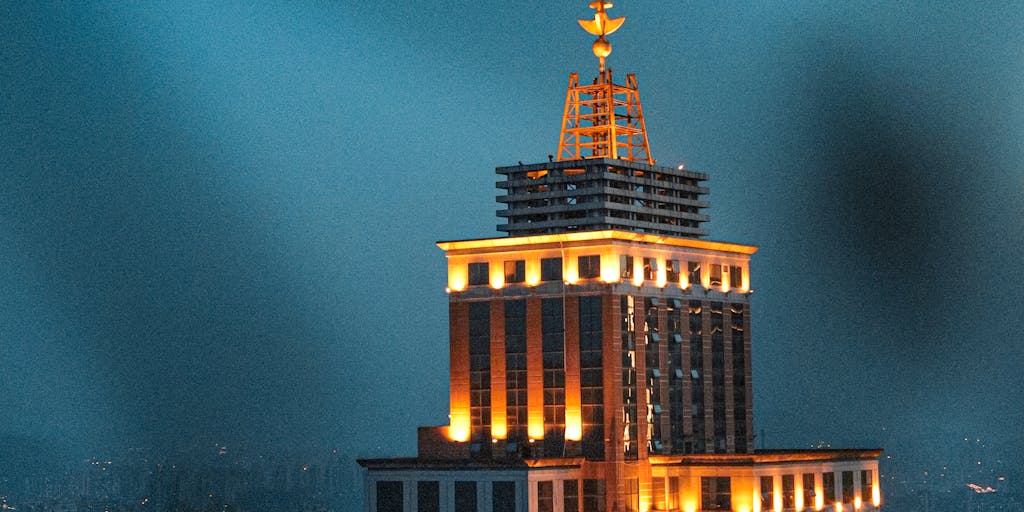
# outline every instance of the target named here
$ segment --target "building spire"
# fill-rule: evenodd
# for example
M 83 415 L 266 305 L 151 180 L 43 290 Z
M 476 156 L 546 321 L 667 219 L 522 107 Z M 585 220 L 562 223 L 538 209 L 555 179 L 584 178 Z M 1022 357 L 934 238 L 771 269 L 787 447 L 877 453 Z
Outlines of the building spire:
M 656 161 L 651 157 L 635 74 L 626 75 L 626 85 L 618 85 L 613 82 L 611 69 L 606 69 L 605 62 L 612 49 L 606 36 L 618 30 L 625 21 L 625 17 L 609 19 L 606 10 L 612 7 L 612 2 L 597 0 L 588 5 L 596 11 L 593 20 L 578 20 L 581 27 L 589 33 L 597 36 L 592 48 L 600 63 L 600 72 L 592 84 L 581 85 L 577 73 L 570 74 L 557 155 L 558 161 L 588 158 L 609 158 L 649 163 L 653 165 Z
M 599 68 L 602 75 L 604 74 L 606 57 L 611 54 L 612 48 L 610 42 L 604 37 L 618 30 L 625 21 L 625 17 L 610 19 L 605 11 L 613 6 L 612 2 L 604 1 L 592 1 L 589 6 L 596 10 L 593 20 L 578 20 L 579 25 L 590 34 L 598 36 L 592 46 L 593 54 L 599 58 Z

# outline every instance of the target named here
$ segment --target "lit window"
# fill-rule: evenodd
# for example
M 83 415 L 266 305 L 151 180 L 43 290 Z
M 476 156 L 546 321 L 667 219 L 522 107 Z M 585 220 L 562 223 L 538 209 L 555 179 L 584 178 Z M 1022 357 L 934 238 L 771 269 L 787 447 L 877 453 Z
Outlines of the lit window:
M 633 270 L 634 260 L 633 256 L 623 255 L 620 258 L 620 276 L 624 279 L 628 279 L 632 278 L 633 274 Z
M 679 279 L 680 269 L 680 265 L 679 260 L 668 260 L 666 263 L 666 273 L 667 281 L 671 283 L 678 283 Z
M 656 258 L 643 258 L 643 265 L 644 279 L 654 281 L 657 277 L 658 266 Z
M 525 281 L 525 260 L 516 260 L 514 261 L 505 261 L 504 263 L 505 283 L 521 283 Z
M 721 286 L 722 282 L 723 274 L 722 270 L 723 266 L 718 264 L 712 264 L 710 268 L 710 284 L 712 287 L 717 286 Z
M 468 268 L 469 272 L 469 285 L 473 286 L 480 285 L 486 285 L 489 281 L 489 266 L 487 262 L 483 262 L 481 263 L 470 263 Z

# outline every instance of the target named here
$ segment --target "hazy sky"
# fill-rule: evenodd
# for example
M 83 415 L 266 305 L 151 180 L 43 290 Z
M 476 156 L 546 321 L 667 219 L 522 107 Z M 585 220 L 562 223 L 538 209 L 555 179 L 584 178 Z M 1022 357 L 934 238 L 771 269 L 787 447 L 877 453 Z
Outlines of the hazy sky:
M 137 446 L 170 449 L 199 440 L 305 450 L 332 444 L 362 456 L 414 454 L 416 425 L 444 424 L 447 412 L 447 317 L 444 258 L 435 240 L 496 236 L 494 166 L 545 160 L 555 150 L 568 73 L 596 74 L 589 37 L 573 21 L 591 13 L 584 2 L 333 2 L 329 3 L 4 3 L 0 16 L 0 438 L 98 451 Z M 969 435 L 992 441 L 1010 461 L 1024 453 L 1024 304 L 1024 6 L 1019 2 L 652 2 L 617 2 L 610 14 L 627 17 L 608 62 L 618 75 L 637 73 L 654 158 L 710 173 L 711 238 L 760 245 L 752 269 L 755 427 L 770 447 L 803 447 L 822 439 L 836 446 L 879 446 L 905 454 Z

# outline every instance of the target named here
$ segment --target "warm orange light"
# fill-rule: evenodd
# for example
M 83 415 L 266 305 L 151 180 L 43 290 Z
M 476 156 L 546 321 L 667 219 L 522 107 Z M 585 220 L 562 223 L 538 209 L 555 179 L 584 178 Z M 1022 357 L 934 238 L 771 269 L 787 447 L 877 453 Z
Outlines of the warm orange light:
M 633 260 L 633 265 L 632 284 L 639 287 L 643 284 L 644 278 L 643 271 L 644 273 L 643 262 L 643 257 L 636 256 Z
M 698 508 L 697 505 L 697 500 L 692 496 L 688 495 L 683 499 L 682 506 L 684 512 L 696 512 Z
M 470 425 L 468 412 L 463 418 L 462 415 L 456 415 L 453 410 L 451 424 L 448 428 L 448 438 L 453 441 L 460 442 L 465 442 L 469 440 L 470 436 Z
M 540 260 L 532 259 L 527 259 L 525 262 L 525 284 L 528 286 L 535 286 L 540 283 L 541 279 Z
M 555 244 L 573 242 L 584 242 L 602 240 L 619 240 L 633 242 L 654 243 L 668 246 L 701 249 L 750 255 L 757 251 L 759 247 L 753 246 L 720 242 L 691 238 L 679 238 L 653 234 L 645 234 L 614 230 L 588 231 L 543 235 L 450 241 L 437 242 L 437 246 L 446 251 L 476 251 L 490 249 L 507 248 L 528 245 Z
M 773 508 L 774 512 L 781 512 L 783 508 L 782 505 L 782 496 L 779 488 L 777 486 L 773 492 Z M 777 478 L 774 481 L 779 482 L 782 480 Z
M 755 487 L 752 497 L 753 512 L 761 512 L 761 498 L 757 489 Z
M 566 422 L 565 439 L 573 441 L 580 441 L 582 438 L 582 430 L 581 413 L 579 407 L 571 408 L 567 405 L 566 408 L 565 418 Z
M 854 498 L 854 503 L 853 505 L 855 510 L 860 510 L 862 506 L 862 499 L 859 495 Z
M 563 277 L 565 282 L 569 284 L 575 284 L 579 282 L 578 263 L 578 256 L 569 256 L 567 257 L 563 257 Z
M 710 282 L 710 264 L 705 262 L 701 266 L 700 272 L 701 276 L 701 283 L 705 290 L 709 290 L 711 287 Z
M 532 440 L 539 440 L 544 438 L 544 432 L 542 418 L 538 421 L 535 421 L 534 415 L 530 413 L 528 428 L 528 437 Z
M 507 429 L 506 420 L 504 416 L 499 417 L 496 415 L 492 416 L 491 431 L 492 438 L 504 440 L 507 436 Z
M 835 502 L 834 506 L 835 512 L 842 512 L 843 510 L 843 504 L 840 502 Z
M 872 483 L 872 503 L 875 508 L 880 507 L 881 502 L 880 491 L 879 486 L 877 480 Z M 877 475 L 877 470 L 873 472 Z
M 505 276 L 504 273 L 504 265 L 503 261 L 498 261 L 489 263 L 489 284 L 494 289 L 503 289 Z
M 749 269 L 741 267 L 743 273 L 741 279 L 741 286 L 740 290 L 742 293 L 746 293 L 750 291 Z
M 817 478 L 815 485 L 815 500 L 814 507 L 816 511 L 820 512 L 824 507 L 824 498 L 823 489 L 820 478 Z
M 620 272 L 618 255 L 610 251 L 602 254 L 601 259 L 600 280 L 606 283 L 612 283 L 620 281 Z
M 795 510 L 804 510 L 803 496 L 803 492 L 802 483 L 797 479 L 794 491 L 795 505 Z
M 667 284 L 667 273 L 666 262 L 663 260 L 659 260 L 659 266 L 658 270 L 656 274 L 656 285 L 660 288 L 664 288 Z
M 456 264 L 449 262 L 448 274 L 448 288 L 450 291 L 459 292 L 465 290 L 468 284 L 468 265 L 464 264 Z

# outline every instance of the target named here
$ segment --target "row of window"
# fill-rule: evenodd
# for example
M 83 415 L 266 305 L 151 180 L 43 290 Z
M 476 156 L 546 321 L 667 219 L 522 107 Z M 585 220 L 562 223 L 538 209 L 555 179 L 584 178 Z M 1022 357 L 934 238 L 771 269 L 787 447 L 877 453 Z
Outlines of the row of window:
M 404 512 L 404 481 L 377 481 L 376 486 L 376 512 Z M 442 510 L 440 499 L 440 482 L 435 480 L 415 481 L 416 497 L 416 509 L 420 512 L 438 512 Z M 477 496 L 477 485 L 488 485 L 488 482 L 465 481 L 455 481 L 454 486 L 454 512 L 478 512 Z M 517 512 L 516 503 L 515 482 L 511 481 L 491 481 L 492 512 Z M 450 505 L 443 508 L 451 511 Z
M 743 283 L 743 267 L 718 264 L 709 264 L 709 286 L 720 287 L 727 281 L 732 289 L 741 288 Z M 577 257 L 578 278 L 583 279 L 598 279 L 601 275 L 601 259 L 599 255 L 583 255 Z M 525 260 L 508 260 L 503 262 L 504 283 L 509 284 L 526 283 L 526 269 Z M 563 281 L 563 271 L 562 258 L 541 258 L 541 282 Z M 490 266 L 488 262 L 475 262 L 468 265 L 468 285 L 473 286 L 489 285 L 490 280 Z M 653 281 L 658 278 L 659 262 L 658 258 L 642 257 L 642 271 L 643 280 Z M 634 256 L 621 255 L 619 262 L 619 278 L 631 280 L 635 277 Z M 665 262 L 666 282 L 679 282 L 682 270 L 681 260 L 671 259 Z M 688 260 L 686 269 L 689 284 L 701 284 L 702 262 Z

